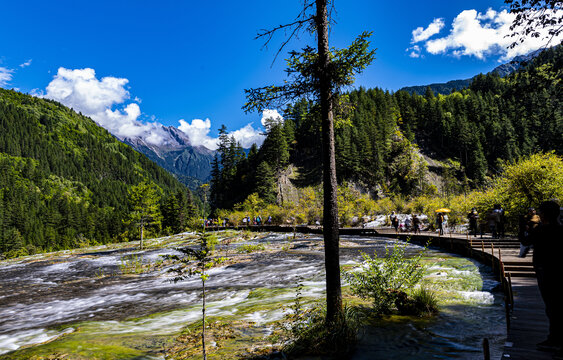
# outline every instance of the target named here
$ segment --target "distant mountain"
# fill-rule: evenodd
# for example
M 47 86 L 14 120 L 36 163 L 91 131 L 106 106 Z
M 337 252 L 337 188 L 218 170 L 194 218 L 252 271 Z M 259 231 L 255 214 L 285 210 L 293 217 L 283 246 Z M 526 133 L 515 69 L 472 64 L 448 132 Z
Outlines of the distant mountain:
M 405 91 L 412 94 L 424 95 L 428 87 L 436 94 L 441 94 L 445 95 L 449 94 L 454 91 L 458 91 L 468 87 L 472 83 L 473 79 L 465 79 L 463 80 L 455 80 L 449 81 L 445 83 L 435 83 L 427 85 L 415 86 L 405 87 L 400 89 L 400 91 Z
M 163 133 L 166 136 L 161 145 L 155 145 L 147 141 L 141 137 L 130 137 L 119 139 L 123 142 L 131 146 L 148 157 L 160 166 L 176 176 L 183 183 L 193 189 L 197 188 L 201 184 L 209 181 L 211 172 L 211 165 L 216 151 L 210 150 L 203 146 L 192 146 L 187 135 L 175 127 L 171 126 L 162 126 Z
M 449 81 L 445 83 L 435 83 L 427 85 L 403 87 L 399 90 L 405 91 L 411 94 L 415 93 L 419 95 L 424 95 L 428 86 L 436 94 L 441 94 L 445 95 L 449 94 L 453 91 L 459 91 L 470 86 L 475 77 L 469 79 L 455 80 Z M 493 69 L 490 73 L 498 74 L 501 77 L 505 77 L 520 69 L 545 49 L 540 49 L 525 55 L 514 57 L 510 62 L 500 65 Z

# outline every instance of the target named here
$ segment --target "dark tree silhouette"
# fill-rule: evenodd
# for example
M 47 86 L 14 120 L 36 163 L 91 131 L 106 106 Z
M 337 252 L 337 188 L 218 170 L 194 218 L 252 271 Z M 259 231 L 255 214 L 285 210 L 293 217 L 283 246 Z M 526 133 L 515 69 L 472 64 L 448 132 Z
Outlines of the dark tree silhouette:
M 541 35 L 539 29 L 549 28 L 546 38 L 546 47 L 550 45 L 551 41 L 559 35 L 563 29 L 563 18 L 562 14 L 563 8 L 563 2 L 554 0 L 505 0 L 505 3 L 510 4 L 510 12 L 517 15 L 510 28 L 513 33 L 509 36 L 518 38 L 509 46 L 512 48 L 523 42 L 528 37 L 534 37 L 539 38 Z

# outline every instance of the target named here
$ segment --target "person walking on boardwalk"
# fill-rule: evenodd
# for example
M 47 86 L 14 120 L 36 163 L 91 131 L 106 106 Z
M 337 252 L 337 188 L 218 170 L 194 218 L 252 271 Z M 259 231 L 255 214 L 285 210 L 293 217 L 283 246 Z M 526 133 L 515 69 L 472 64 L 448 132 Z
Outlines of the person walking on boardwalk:
M 519 231 L 518 236 L 521 243 L 520 248 L 520 252 L 518 257 L 524 258 L 533 246 L 527 245 L 522 244 L 523 239 L 525 239 L 533 229 L 535 229 L 540 223 L 540 217 L 536 214 L 536 210 L 533 208 L 529 208 L 526 215 L 521 217 L 519 225 Z
M 420 231 L 420 218 L 415 214 L 414 213 L 412 220 L 413 227 L 415 235 L 416 233 L 417 235 Z
M 391 215 L 390 216 L 390 220 L 391 224 L 395 229 L 395 230 L 398 234 L 399 220 L 395 212 L 396 211 L 392 211 Z
M 541 224 L 530 230 L 529 235 L 523 239 L 523 245 L 533 245 L 534 249 L 533 260 L 533 264 L 535 271 L 540 292 L 545 305 L 546 312 L 549 322 L 549 334 L 546 340 L 536 345 L 538 349 L 546 351 L 557 351 L 555 358 L 563 359 L 563 307 L 560 301 L 559 295 L 563 273 L 563 268 L 560 263 L 560 257 L 563 253 L 563 226 L 558 222 L 559 212 L 559 205 L 554 201 L 546 201 L 541 204 L 539 208 L 539 215 L 541 220 Z
M 488 222 L 489 228 L 492 234 L 492 238 L 498 238 L 498 232 L 499 214 L 496 210 L 496 206 L 495 204 L 495 209 L 491 210 L 491 211 L 488 216 Z
M 441 212 L 438 212 L 436 216 L 436 223 L 438 231 L 440 236 L 444 234 L 443 231 L 443 224 L 444 218 Z
M 470 235 L 477 236 L 477 225 L 479 217 L 478 213 L 476 209 L 477 208 L 472 208 L 471 212 L 469 213 L 467 217 L 469 221 L 469 229 Z

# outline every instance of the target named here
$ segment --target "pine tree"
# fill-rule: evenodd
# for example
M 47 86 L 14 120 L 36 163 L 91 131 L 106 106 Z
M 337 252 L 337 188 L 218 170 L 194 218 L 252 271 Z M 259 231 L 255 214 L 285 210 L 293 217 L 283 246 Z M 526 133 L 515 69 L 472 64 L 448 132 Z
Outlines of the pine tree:
M 144 230 L 148 227 L 153 227 L 160 228 L 162 217 L 159 204 L 161 189 L 153 183 L 142 182 L 138 185 L 129 189 L 129 200 L 132 210 L 129 216 L 130 223 L 137 225 L 139 227 L 140 235 L 140 249 L 143 249 Z

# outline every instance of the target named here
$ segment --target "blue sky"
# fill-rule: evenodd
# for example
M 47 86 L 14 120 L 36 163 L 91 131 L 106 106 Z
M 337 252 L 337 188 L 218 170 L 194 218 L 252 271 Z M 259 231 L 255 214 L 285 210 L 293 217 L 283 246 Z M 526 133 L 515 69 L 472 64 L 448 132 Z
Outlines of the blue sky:
M 244 89 L 282 82 L 284 78 L 285 52 L 272 64 L 278 46 L 284 39 L 283 33 L 274 38 L 269 48 L 262 48 L 263 41 L 254 39 L 256 31 L 292 21 L 302 5 L 302 0 L 264 1 L 136 1 L 6 1 L 0 7 L 0 86 L 56 99 L 89 115 L 113 132 L 128 134 L 127 123 L 150 135 L 152 123 L 177 126 L 185 130 L 196 143 L 209 144 L 223 123 L 230 130 L 247 129 L 237 135 L 250 137 L 261 129 L 262 114 L 244 114 L 240 107 L 245 103 Z M 357 79 L 356 86 L 377 87 L 395 91 L 402 87 L 466 78 L 491 69 L 519 52 L 507 53 L 502 35 L 509 19 L 504 1 L 411 1 L 335 0 L 335 23 L 331 31 L 331 47 L 345 47 L 362 31 L 373 31 L 372 47 L 377 49 L 376 61 Z M 306 35 L 288 45 L 287 50 L 298 49 L 308 43 L 314 45 L 314 39 Z M 531 42 L 516 51 L 526 53 L 539 47 Z M 156 143 L 159 134 L 153 134 Z

